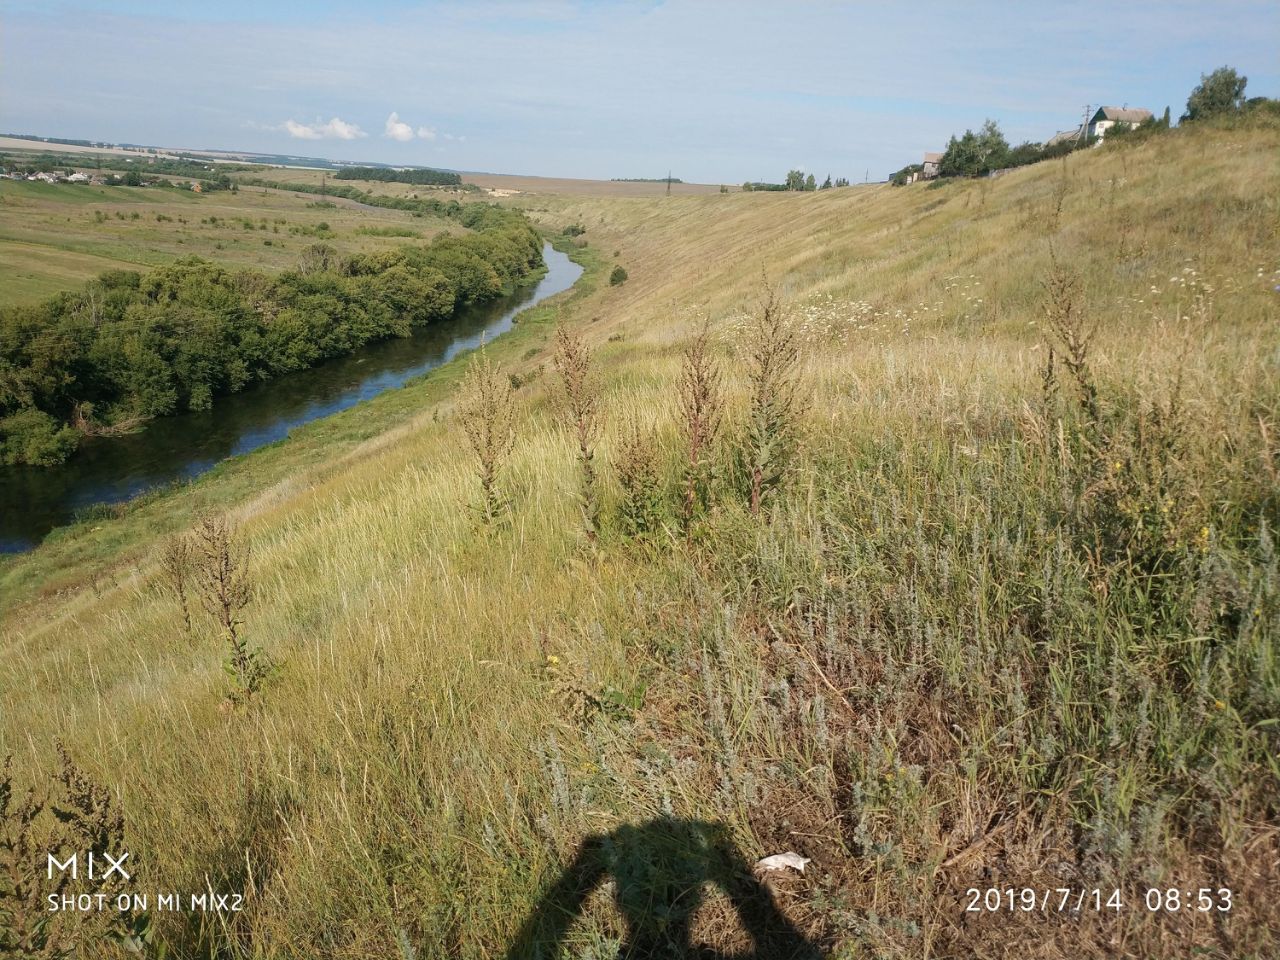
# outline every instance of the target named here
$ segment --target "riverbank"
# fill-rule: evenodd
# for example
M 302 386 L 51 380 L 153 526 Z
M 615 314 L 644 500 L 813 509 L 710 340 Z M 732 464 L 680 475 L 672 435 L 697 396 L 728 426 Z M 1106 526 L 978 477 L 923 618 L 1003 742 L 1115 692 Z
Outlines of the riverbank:
M 288 437 L 224 459 L 192 480 L 177 480 L 124 501 L 84 511 L 81 519 L 53 530 L 32 552 L 0 554 L 0 612 L 34 593 L 45 594 L 92 584 L 113 583 L 113 572 L 130 565 L 136 558 L 132 550 L 163 532 L 184 529 L 203 511 L 244 509 L 255 498 L 286 489 L 290 478 L 303 474 L 323 478 L 340 469 L 341 461 L 371 439 L 399 427 L 410 429 L 423 417 L 430 417 L 451 393 L 469 356 L 464 353 L 395 389 L 387 390 L 348 409 L 290 428 Z M 512 328 L 486 345 L 491 356 L 518 373 L 546 361 L 544 354 L 556 312 L 565 302 L 578 300 L 594 290 L 607 268 L 595 249 L 575 246 L 569 238 L 552 235 L 546 241 L 584 269 L 573 288 L 520 311 Z

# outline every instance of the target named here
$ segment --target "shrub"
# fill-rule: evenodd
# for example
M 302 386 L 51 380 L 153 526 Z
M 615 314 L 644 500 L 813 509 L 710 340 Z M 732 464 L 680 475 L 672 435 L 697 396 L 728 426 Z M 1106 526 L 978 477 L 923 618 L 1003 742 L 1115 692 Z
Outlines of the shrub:
M 616 286 L 625 282 L 628 278 L 628 274 L 626 270 L 619 265 L 614 267 L 610 275 L 609 281 L 611 285 Z
M 70 426 L 59 424 L 51 415 L 32 407 L 28 407 L 0 420 L 0 461 L 8 465 L 21 464 L 48 466 L 62 463 L 74 452 L 79 442 L 79 433 Z

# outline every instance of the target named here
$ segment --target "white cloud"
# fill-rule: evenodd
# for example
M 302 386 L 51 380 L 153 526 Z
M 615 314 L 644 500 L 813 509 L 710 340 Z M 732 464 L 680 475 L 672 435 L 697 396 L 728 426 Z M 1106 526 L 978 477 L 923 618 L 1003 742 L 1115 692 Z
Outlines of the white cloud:
M 306 124 L 290 119 L 284 122 L 283 127 L 291 136 L 298 139 L 311 140 L 329 139 L 352 140 L 367 136 L 358 126 L 334 117 L 326 122 L 317 121 L 311 124 Z
M 384 135 L 396 141 L 405 142 L 412 140 L 414 136 L 413 128 L 399 119 L 397 112 L 392 111 L 387 119 L 385 126 Z
M 432 128 L 424 126 L 418 128 L 417 133 L 418 137 L 424 140 L 433 141 L 437 138 L 437 132 Z

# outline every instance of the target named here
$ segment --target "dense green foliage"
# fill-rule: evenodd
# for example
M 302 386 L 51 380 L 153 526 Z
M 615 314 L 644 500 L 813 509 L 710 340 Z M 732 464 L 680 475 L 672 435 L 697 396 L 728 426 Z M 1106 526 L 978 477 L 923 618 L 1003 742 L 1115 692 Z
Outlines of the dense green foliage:
M 621 265 L 613 267 L 609 279 L 610 284 L 615 286 L 620 285 L 628 279 L 627 271 Z
M 371 341 L 410 334 L 412 328 L 449 317 L 457 306 L 493 299 L 541 264 L 541 240 L 521 214 L 478 203 L 458 210 L 457 218 L 476 232 L 463 236 L 441 236 L 431 243 L 342 258 L 322 243 L 307 249 L 298 268 L 275 277 L 255 270 L 232 270 L 191 256 L 144 275 L 124 270 L 106 273 L 80 291 L 0 312 L 0 458 L 9 463 L 60 463 L 74 448 L 77 434 L 68 424 L 87 432 L 115 429 L 146 418 L 208 408 L 216 396 L 350 352 Z
M 939 173 L 944 176 L 982 175 L 1004 166 L 1004 162 L 1009 152 L 1009 146 L 995 121 L 987 119 L 977 133 L 967 129 L 961 137 L 951 136 L 939 165 Z
M 402 183 L 420 185 L 460 185 L 462 181 L 460 174 L 444 171 L 424 168 L 410 169 L 398 169 L 386 167 L 376 167 L 359 166 L 342 168 L 336 174 L 336 179 L 349 180 L 359 180 Z
M 1201 76 L 1201 83 L 1195 87 L 1188 98 L 1186 111 L 1181 120 L 1197 120 L 1218 114 L 1240 111 L 1244 104 L 1244 93 L 1248 77 L 1241 76 L 1232 68 L 1224 66 L 1215 70 L 1210 74 Z
M 1018 167 L 1064 156 L 1078 148 L 1096 143 L 1096 139 L 1079 140 L 1073 139 L 1044 145 L 1027 141 L 1011 148 L 995 121 L 988 119 L 978 131 L 966 130 L 962 136 L 951 136 L 939 166 L 940 176 L 984 176 L 994 171 Z M 900 185 L 906 182 L 910 173 L 921 168 L 913 163 L 892 175 L 889 181 Z

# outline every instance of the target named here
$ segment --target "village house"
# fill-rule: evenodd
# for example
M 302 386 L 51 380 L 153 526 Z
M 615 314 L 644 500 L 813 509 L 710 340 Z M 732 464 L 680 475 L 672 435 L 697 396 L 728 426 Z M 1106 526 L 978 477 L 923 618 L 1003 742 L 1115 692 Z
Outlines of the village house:
M 78 183 L 85 183 L 89 182 L 91 178 L 83 172 L 79 172 L 77 171 L 66 178 L 67 182 Z
M 1145 121 L 1152 119 L 1153 115 L 1149 110 L 1138 108 L 1117 107 L 1103 106 L 1098 109 L 1089 121 L 1087 133 L 1090 139 L 1096 138 L 1100 139 L 1104 138 L 1107 130 L 1117 126 L 1123 126 L 1127 128 L 1135 127 Z
M 940 165 L 943 155 L 941 152 L 926 152 L 923 159 L 922 168 L 920 175 L 920 179 L 932 179 L 938 177 L 940 170 Z
M 1054 147 L 1065 142 L 1077 142 L 1083 139 L 1085 135 L 1085 129 L 1079 126 L 1073 129 L 1059 132 L 1045 142 L 1045 148 Z

